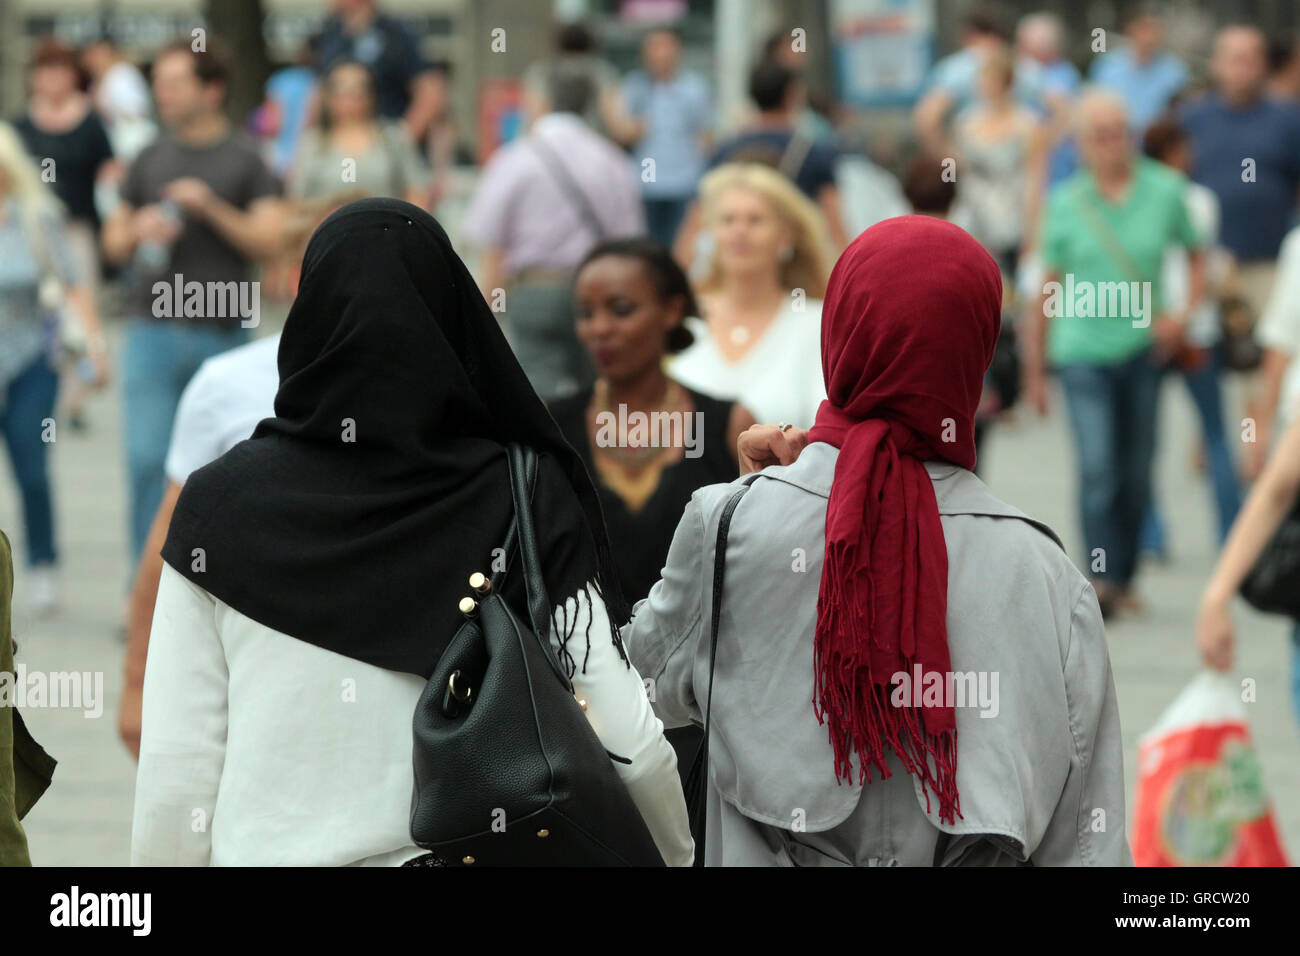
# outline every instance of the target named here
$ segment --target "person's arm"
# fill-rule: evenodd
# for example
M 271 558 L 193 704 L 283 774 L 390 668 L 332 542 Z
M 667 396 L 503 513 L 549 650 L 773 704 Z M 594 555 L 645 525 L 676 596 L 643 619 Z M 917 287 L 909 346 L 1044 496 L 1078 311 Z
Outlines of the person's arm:
M 1272 444 L 1277 406 L 1281 399 L 1282 386 L 1293 356 L 1292 352 L 1276 347 L 1266 347 L 1263 352 L 1259 377 L 1261 381 L 1261 394 L 1257 404 L 1255 441 L 1251 456 L 1254 460 L 1252 470 L 1256 475 L 1262 470 Z
M 244 210 L 226 201 L 215 193 L 205 182 L 194 177 L 185 177 L 171 182 L 164 190 L 164 194 L 187 213 L 209 224 L 224 240 L 249 259 L 262 260 L 274 257 L 282 247 L 282 235 L 285 216 L 284 203 L 277 198 L 267 196 L 255 200 Z
M 913 112 L 913 126 L 918 137 L 924 146 L 931 154 L 941 157 L 945 156 L 946 140 L 944 129 L 944 122 L 952 105 L 952 98 L 946 90 L 937 87 L 922 98 Z
M 1048 171 L 1048 162 L 1055 139 L 1046 124 L 1036 123 L 1031 127 L 1026 162 L 1025 189 L 1025 228 L 1021 244 L 1021 257 L 1030 255 L 1037 245 L 1037 234 L 1047 189 Z
M 1232 598 L 1295 502 L 1300 485 L 1300 417 L 1288 428 L 1251 491 L 1233 525 L 1201 599 L 1196 624 L 1196 642 L 1206 665 L 1221 670 L 1231 669 L 1234 652 L 1234 631 L 1230 611 Z
M 420 142 L 427 132 L 445 113 L 448 107 L 449 97 L 446 81 L 442 74 L 434 70 L 424 70 L 414 77 L 411 83 L 411 101 L 403 117 L 403 121 L 406 131 L 414 142 Z
M 1131 866 L 1132 860 L 1125 834 L 1126 819 L 1123 764 L 1123 744 L 1117 702 L 1103 621 L 1093 587 L 1082 584 L 1071 611 L 1069 640 L 1063 670 L 1065 697 L 1069 726 L 1063 729 L 1073 745 L 1068 752 L 1069 768 L 1061 794 L 1039 844 L 1029 854 L 1034 866 Z
M 211 831 L 226 749 L 229 677 L 224 650 L 216 624 L 218 606 L 214 598 L 167 565 L 161 575 L 145 674 L 139 768 L 136 782 L 131 847 L 131 865 L 158 866 L 205 866 L 211 861 Z
M 551 641 L 558 654 L 565 621 L 573 625 L 573 635 L 590 634 L 590 651 L 572 678 L 576 697 L 585 704 L 585 712 L 604 749 L 631 762 L 612 762 L 637 807 L 667 866 L 690 866 L 694 858 L 694 847 L 674 751 L 663 735 L 663 726 L 652 710 L 643 682 L 636 668 L 623 660 L 614 645 L 607 611 L 593 584 L 589 586 L 590 603 L 571 598 L 566 607 L 557 610 L 552 622 Z
M 122 200 L 104 222 L 101 231 L 101 248 L 105 258 L 112 265 L 121 266 L 126 264 L 134 253 L 139 238 L 135 225 L 136 209 L 128 202 Z
M 674 534 L 660 579 L 651 589 L 649 595 L 634 606 L 632 620 L 622 628 L 622 638 L 630 661 L 648 681 L 649 699 L 657 716 L 670 728 L 702 723 L 702 715 L 696 701 L 692 677 L 694 657 L 699 642 L 704 636 L 703 588 L 705 580 L 704 557 L 712 552 L 704 540 L 705 526 L 699 500 L 700 492 L 696 492 L 687 504 Z
M 168 480 L 163 497 L 148 535 L 134 578 L 130 595 L 123 688 L 118 714 L 118 733 L 123 742 L 137 760 L 140 752 L 141 717 L 145 670 L 151 629 L 164 562 L 160 554 L 182 486 L 173 480 Z
M 756 424 L 754 417 L 744 406 L 737 402 L 732 405 L 727 427 L 727 435 L 728 447 L 732 452 L 732 457 L 736 460 L 738 468 L 742 466 L 739 448 L 739 440 L 742 434 Z
M 1047 315 L 1048 283 L 1059 282 L 1060 274 L 1054 271 L 1047 271 L 1043 277 L 1043 288 L 1038 294 L 1027 297 L 1025 314 L 1021 329 L 1024 339 L 1022 354 L 1024 387 L 1027 399 L 1040 415 L 1048 414 L 1048 400 L 1046 346 L 1051 318 Z

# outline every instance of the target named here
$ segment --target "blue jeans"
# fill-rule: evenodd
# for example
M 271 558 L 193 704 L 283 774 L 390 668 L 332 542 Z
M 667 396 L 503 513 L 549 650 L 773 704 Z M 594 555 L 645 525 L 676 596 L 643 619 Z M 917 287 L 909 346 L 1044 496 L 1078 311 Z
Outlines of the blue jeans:
M 1084 566 L 1095 580 L 1108 582 L 1124 590 L 1136 574 L 1140 531 L 1149 503 L 1160 368 L 1153 365 L 1149 348 L 1114 364 L 1067 364 L 1057 369 L 1065 394 L 1075 442 L 1079 471 L 1080 510 L 1087 553 Z M 1099 548 L 1105 563 L 1097 562 Z
M 1300 720 L 1300 622 L 1297 622 L 1292 632 L 1292 654 L 1291 685 L 1293 704 L 1297 720 Z
M 691 196 L 681 198 L 643 198 L 648 234 L 664 245 L 671 247 L 691 201 Z
M 1225 540 L 1241 504 L 1241 490 L 1232 451 L 1229 446 L 1224 423 L 1220 385 L 1220 362 L 1217 350 L 1212 350 L 1210 358 L 1199 369 L 1179 371 L 1198 412 L 1216 507 L 1220 545 Z M 1165 550 L 1165 527 L 1156 501 L 1153 495 L 1141 536 L 1142 550 L 1161 553 Z
M 249 331 L 237 325 L 226 327 L 207 327 L 162 320 L 134 319 L 129 322 L 121 362 L 124 419 L 123 426 L 129 485 L 129 534 L 131 570 L 137 564 L 162 497 L 165 484 L 164 466 L 176 410 L 182 391 L 204 360 L 249 340 Z
M 52 494 L 47 465 L 49 443 L 44 440 L 46 433 L 45 419 L 53 419 L 59 378 L 43 354 L 8 384 L 4 409 L 0 411 L 0 429 L 6 444 L 22 499 L 28 564 L 32 566 L 54 563 L 57 559 L 55 544 Z

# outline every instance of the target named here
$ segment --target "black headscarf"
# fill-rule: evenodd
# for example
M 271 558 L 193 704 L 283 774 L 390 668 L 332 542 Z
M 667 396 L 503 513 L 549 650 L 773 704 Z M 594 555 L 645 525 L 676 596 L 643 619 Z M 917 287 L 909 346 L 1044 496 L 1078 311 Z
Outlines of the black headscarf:
M 586 586 L 594 581 L 615 626 L 628 620 L 595 490 L 585 469 L 531 387 L 486 303 L 438 222 L 415 206 L 392 199 L 367 199 L 338 209 L 316 230 L 305 252 L 298 295 L 291 309 L 279 345 L 275 417 L 261 421 L 252 436 L 187 479 L 161 555 L 177 572 L 252 619 L 305 642 L 385 668 L 427 676 L 463 619 L 457 606 L 474 571 L 489 573 L 513 513 L 504 444 L 515 440 L 537 449 L 540 460 L 534 503 L 548 593 L 553 605 L 590 597 Z M 506 598 L 526 609 L 518 574 L 507 575 Z M 577 668 L 567 644 L 573 627 L 571 618 L 565 630 L 565 659 L 571 673 Z

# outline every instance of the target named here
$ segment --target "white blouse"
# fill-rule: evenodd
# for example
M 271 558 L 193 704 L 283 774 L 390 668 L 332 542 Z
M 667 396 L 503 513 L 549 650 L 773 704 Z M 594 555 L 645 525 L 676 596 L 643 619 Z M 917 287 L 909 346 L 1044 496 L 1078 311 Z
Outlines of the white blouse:
M 826 398 L 821 359 L 821 300 L 811 299 L 802 302 L 802 312 L 788 299 L 779 314 L 739 359 L 733 363 L 722 354 L 706 322 L 692 316 L 686 323 L 696 341 L 672 360 L 668 372 L 685 386 L 719 398 L 737 401 L 755 416 L 757 422 L 773 424 L 787 422 L 803 428 L 812 427 L 820 402 Z
M 411 843 L 409 821 L 413 785 L 412 718 L 425 681 L 417 676 L 380 668 L 301 641 L 253 621 L 164 564 L 152 628 L 143 693 L 143 720 L 132 835 L 132 865 L 396 865 L 425 852 Z M 632 757 L 629 765 L 614 763 L 668 865 L 690 866 L 693 847 L 675 756 L 652 710 L 639 674 L 621 660 L 611 641 L 593 639 L 585 670 L 574 675 L 575 692 L 588 701 L 587 717 L 607 750 Z M 594 590 L 591 614 L 571 599 L 568 614 L 579 614 L 576 634 L 584 633 L 590 615 L 592 634 L 608 633 L 605 609 Z

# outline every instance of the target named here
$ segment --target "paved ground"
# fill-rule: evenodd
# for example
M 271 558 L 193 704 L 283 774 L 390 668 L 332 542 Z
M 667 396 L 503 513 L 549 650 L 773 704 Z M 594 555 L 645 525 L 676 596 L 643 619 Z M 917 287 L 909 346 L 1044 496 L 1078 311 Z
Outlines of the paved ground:
M 123 649 L 114 636 L 126 573 L 124 498 L 117 392 L 97 396 L 88 407 L 93 429 L 83 436 L 60 430 L 55 455 L 59 533 L 64 559 L 65 608 L 54 618 L 31 622 L 22 609 L 23 569 L 17 568 L 18 609 L 14 623 L 21 661 L 34 671 L 103 671 L 106 700 L 101 718 L 84 718 L 79 710 L 28 710 L 25 716 L 38 739 L 60 762 L 53 787 L 27 820 L 33 859 L 39 864 L 113 865 L 127 863 L 135 765 L 117 739 L 115 720 Z M 1172 382 L 1165 394 L 1158 484 L 1171 529 L 1172 562 L 1147 570 L 1141 586 L 1150 608 L 1147 617 L 1114 624 L 1110 639 L 1124 731 L 1130 814 L 1137 740 L 1199 668 L 1191 643 L 1195 605 L 1214 558 L 1210 503 L 1205 484 L 1189 470 L 1194 428 L 1186 398 Z M 1289 649 L 1287 624 L 1241 610 L 1239 674 L 1257 678 L 1259 700 L 1251 706 L 1255 739 L 1288 847 L 1300 853 L 1300 735 L 1288 698 Z M 1060 414 L 1044 421 L 1025 418 L 994 433 L 986 455 L 988 481 L 999 495 L 1055 527 L 1076 556 L 1080 551 L 1074 513 L 1072 456 Z M 0 482 L 0 522 L 21 554 L 22 536 L 13 487 L 7 475 Z

